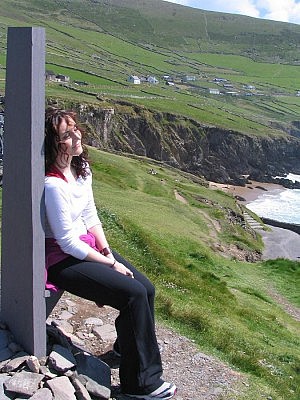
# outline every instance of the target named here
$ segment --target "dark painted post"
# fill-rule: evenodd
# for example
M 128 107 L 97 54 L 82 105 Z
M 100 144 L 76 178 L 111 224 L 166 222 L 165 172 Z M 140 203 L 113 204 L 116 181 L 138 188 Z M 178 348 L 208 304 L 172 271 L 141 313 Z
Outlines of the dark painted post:
M 45 33 L 44 28 L 8 28 L 6 78 L 3 187 L 1 294 L 1 318 L 7 323 L 17 342 L 21 344 L 28 353 L 41 357 L 46 354 L 46 340 L 45 321 L 46 309 L 44 295 L 44 202 L 43 198 L 44 182 L 44 163 L 43 150 L 45 95 Z

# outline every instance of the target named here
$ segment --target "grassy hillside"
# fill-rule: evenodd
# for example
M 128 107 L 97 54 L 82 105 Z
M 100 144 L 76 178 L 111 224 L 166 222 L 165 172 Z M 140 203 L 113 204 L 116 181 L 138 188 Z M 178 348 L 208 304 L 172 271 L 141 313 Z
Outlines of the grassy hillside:
M 262 245 L 261 241 L 251 229 L 242 226 L 241 209 L 232 196 L 221 191 L 208 189 L 203 182 L 193 176 L 141 157 L 129 158 L 89 148 L 94 180 L 95 201 L 110 244 L 145 273 L 155 284 L 157 291 L 156 312 L 159 320 L 195 341 L 201 351 L 218 357 L 245 375 L 245 386 L 238 389 L 234 396 L 235 400 L 271 399 L 276 400 L 299 400 L 300 380 L 299 374 L 300 354 L 299 323 L 284 311 L 273 297 L 273 293 L 278 293 L 286 297 L 290 303 L 300 308 L 300 263 L 284 260 L 250 263 L 239 260 L 241 254 L 252 251 L 258 251 Z M 177 200 L 175 193 L 179 193 L 186 202 Z M 234 400 L 232 396 L 226 400 Z
M 84 101 L 101 105 L 99 98 L 107 103 L 113 100 L 124 100 L 154 109 L 185 115 L 205 124 L 214 125 L 250 134 L 269 135 L 280 134 L 291 129 L 293 121 L 299 120 L 300 98 L 295 95 L 300 88 L 300 40 L 300 29 L 298 25 L 260 20 L 247 17 L 202 11 L 161 1 L 95 1 L 3 0 L 1 5 L 0 28 L 0 92 L 4 92 L 6 34 L 8 26 L 45 26 L 47 38 L 46 70 L 70 76 L 70 84 L 62 86 L 58 83 L 47 83 L 47 95 L 52 97 L 79 98 Z M 130 74 L 141 76 L 155 75 L 159 81 L 158 85 L 143 84 L 133 85 L 126 81 Z M 176 85 L 168 87 L 162 78 L 165 74 L 171 76 Z M 209 94 L 209 89 L 217 89 L 225 93 L 220 95 Z M 181 82 L 185 75 L 196 77 L 194 81 Z M 214 78 L 224 78 L 226 82 L 216 82 Z M 85 82 L 85 86 L 77 85 L 75 81 Z
M 284 312 L 271 296 L 273 290 L 286 296 L 293 303 L 299 307 L 300 263 L 285 261 L 248 263 L 237 260 L 233 248 L 242 251 L 260 249 L 261 243 L 252 234 L 230 218 L 233 212 L 239 215 L 241 211 L 232 197 L 219 190 L 211 190 L 194 181 L 194 177 L 143 158 L 131 159 L 90 149 L 90 154 L 93 162 L 94 186 L 96 202 L 111 245 L 131 260 L 153 280 L 157 289 L 157 308 L 158 318 L 196 341 L 201 350 L 225 360 L 235 368 L 249 376 L 250 384 L 236 399 L 254 399 L 265 398 L 295 400 L 300 396 L 299 365 L 300 359 L 299 324 Z M 175 199 L 174 189 L 187 200 L 187 204 Z M 155 169 L 156 175 L 149 174 L 150 169 Z

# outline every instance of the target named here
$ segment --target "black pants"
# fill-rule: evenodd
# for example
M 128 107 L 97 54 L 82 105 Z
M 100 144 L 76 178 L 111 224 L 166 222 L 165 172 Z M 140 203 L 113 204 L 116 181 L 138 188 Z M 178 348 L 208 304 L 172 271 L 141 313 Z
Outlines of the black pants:
M 115 271 L 105 264 L 83 261 L 70 257 L 55 265 L 50 267 L 48 271 L 48 280 L 60 288 L 78 296 L 95 302 L 99 304 L 108 305 L 120 311 L 115 323 L 121 356 L 119 372 L 122 392 L 130 394 L 147 394 L 158 388 L 161 384 L 162 367 L 160 354 L 156 338 L 154 320 L 154 304 L 155 288 L 149 280 L 118 254 L 114 252 L 115 258 L 133 272 L 134 279 Z

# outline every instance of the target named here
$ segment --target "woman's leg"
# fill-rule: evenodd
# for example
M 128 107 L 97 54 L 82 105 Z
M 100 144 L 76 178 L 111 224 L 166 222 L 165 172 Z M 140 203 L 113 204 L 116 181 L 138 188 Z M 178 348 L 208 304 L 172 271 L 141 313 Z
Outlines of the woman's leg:
M 154 315 L 154 306 L 155 292 L 155 288 L 151 282 L 149 281 L 147 277 L 138 270 L 131 264 L 119 254 L 115 251 L 113 251 L 113 254 L 116 259 L 123 264 L 134 273 L 134 278 L 140 282 L 145 288 L 147 292 L 149 306 L 151 311 L 151 314 L 153 319 L 153 323 L 155 324 Z M 115 342 L 113 347 L 115 351 L 119 354 L 121 354 L 121 347 L 120 342 L 117 337 L 117 339 Z M 117 317 L 115 321 L 116 330 L 118 331 L 119 317 Z
M 129 394 L 146 394 L 151 392 L 161 385 L 162 368 L 160 354 L 156 339 L 152 307 L 149 303 L 149 295 L 153 303 L 154 293 L 149 294 L 151 283 L 147 284 L 149 290 L 137 279 L 142 279 L 139 272 L 133 269 L 137 275 L 136 279 L 123 275 L 104 264 L 80 261 L 71 257 L 49 268 L 48 279 L 59 287 L 79 296 L 98 303 L 112 306 L 120 311 L 116 328 L 121 349 L 120 376 L 122 391 Z
M 123 264 L 134 273 L 134 278 L 140 282 L 145 288 L 146 289 L 149 303 L 149 308 L 150 306 L 152 316 L 154 322 L 154 307 L 155 293 L 155 289 L 154 285 L 150 282 L 148 278 L 138 270 L 131 264 L 119 254 L 115 251 L 113 251 L 113 254 L 116 259 Z

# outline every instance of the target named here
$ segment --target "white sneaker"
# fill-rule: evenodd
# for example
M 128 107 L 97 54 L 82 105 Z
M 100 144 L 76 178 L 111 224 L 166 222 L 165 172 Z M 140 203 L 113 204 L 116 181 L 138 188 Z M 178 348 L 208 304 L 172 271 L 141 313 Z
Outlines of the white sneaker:
M 162 399 L 166 400 L 171 398 L 176 394 L 177 390 L 176 386 L 172 383 L 164 382 L 161 386 L 154 391 L 149 394 L 145 395 L 140 395 L 126 394 L 126 396 L 132 397 L 138 399 L 148 400 L 157 399 Z

